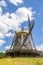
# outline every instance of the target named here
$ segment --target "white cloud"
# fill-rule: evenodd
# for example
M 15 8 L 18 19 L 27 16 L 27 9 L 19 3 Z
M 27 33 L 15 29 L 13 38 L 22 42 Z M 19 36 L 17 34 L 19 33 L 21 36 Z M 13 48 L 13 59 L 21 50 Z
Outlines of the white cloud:
M 0 6 L 0 16 L 2 12 L 2 8 Z
M 9 20 L 9 13 L 4 14 L 6 15 L 1 14 L 3 15 L 0 15 L 0 31 L 4 33 L 8 32 L 9 29 L 11 29 L 11 22 L 10 24 L 11 20 L 10 18 Z
M 11 0 L 9 1 L 15 5 L 17 5 L 23 3 L 23 0 Z
M 0 39 L 2 39 L 6 37 L 14 36 L 14 33 L 8 32 L 10 33 L 4 33 L 0 32 Z
M 42 26 L 42 30 L 43 32 L 43 28 Z
M 1 46 L 7 41 L 2 40 L 0 40 L 0 46 Z
M 4 53 L 5 53 L 5 51 L 1 51 Z
M 6 4 L 5 0 L 1 0 L 0 2 L 0 6 L 5 7 L 7 6 L 7 2 Z
M 0 51 L 1 52 L 5 53 L 5 51 Z
M 34 13 L 35 15 L 35 10 L 33 13 L 32 8 L 20 7 L 22 8 L 18 8 L 18 11 L 17 9 L 16 13 L 18 17 L 18 20 L 20 17 L 21 22 L 28 20 L 28 14 L 29 16 L 31 21 L 33 19 L 32 15 L 33 16 Z
M 14 35 L 9 32 L 8 34 L 8 31 L 12 29 L 12 30 L 16 30 L 17 32 L 18 28 L 20 30 L 22 28 L 19 27 L 21 24 L 22 23 L 25 21 L 27 21 L 28 17 L 27 16 L 28 13 L 31 21 L 33 17 L 32 17 L 34 13 L 31 8 L 21 7 L 22 8 L 18 8 L 18 9 L 15 13 L 11 13 L 11 14 L 8 12 L 4 14 L 2 14 L 2 8 L 0 8 L 0 38 L 3 38 L 4 39 L 4 37 L 9 37 Z M 5 40 L 3 40 L 2 41 L 3 43 L 1 44 L 5 43 L 3 41 Z M 9 18 L 10 17 L 12 18 Z M 1 45 L 0 44 L 0 46 L 1 46 Z
M 7 46 L 6 45 L 5 50 L 9 50 L 11 46 L 9 46 L 11 45 Z
M 34 12 L 32 12 L 32 10 L 28 8 L 24 7 L 20 7 L 22 8 L 18 8 L 18 9 L 15 13 L 11 13 L 11 14 L 8 12 L 3 15 L 0 15 L 0 31 L 5 32 L 6 32 L 10 29 L 12 28 L 13 30 L 15 27 L 16 30 L 19 29 L 20 24 L 27 20 L 28 19 L 27 15 L 28 13 L 31 20 L 32 18 L 32 14 L 33 16 Z M 11 18 L 9 18 L 10 15 Z
M 5 36 L 8 37 L 15 35 L 13 34 L 10 32 L 11 33 L 6 33 Z
M 37 50 L 42 51 L 43 51 L 43 44 L 38 45 L 40 46 L 36 46 Z
M 0 38 L 4 38 L 4 34 L 0 32 Z

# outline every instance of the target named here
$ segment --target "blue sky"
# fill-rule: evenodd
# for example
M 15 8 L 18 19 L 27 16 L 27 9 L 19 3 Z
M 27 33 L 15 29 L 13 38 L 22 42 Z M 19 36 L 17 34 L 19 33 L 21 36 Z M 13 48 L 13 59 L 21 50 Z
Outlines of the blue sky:
M 43 50 L 43 0 L 0 0 L 0 51 L 4 51 L 8 48 L 9 48 L 12 43 L 13 38 L 14 34 L 14 31 L 22 28 L 23 27 L 27 27 L 27 23 L 28 25 L 27 20 L 27 14 L 29 13 L 30 19 L 31 21 L 33 17 L 34 19 L 35 24 L 33 29 L 32 32 L 35 44 L 37 47 L 37 49 L 42 50 Z M 28 11 L 29 11 L 30 12 L 28 12 Z M 22 19 L 22 17 L 23 17 L 23 18 Z

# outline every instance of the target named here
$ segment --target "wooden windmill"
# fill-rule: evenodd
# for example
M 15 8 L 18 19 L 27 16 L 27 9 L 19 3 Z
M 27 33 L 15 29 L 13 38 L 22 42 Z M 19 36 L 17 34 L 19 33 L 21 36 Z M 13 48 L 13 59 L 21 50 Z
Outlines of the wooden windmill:
M 29 15 L 28 18 L 28 25 L 29 31 L 27 32 L 23 30 L 25 29 L 23 29 L 19 32 L 15 32 L 15 33 L 11 47 L 13 46 L 14 51 L 18 51 L 19 49 L 24 50 L 32 50 L 33 49 L 31 44 L 30 41 L 30 36 L 33 43 L 35 51 L 36 49 L 32 35 L 32 30 L 34 26 L 34 21 L 33 19 L 31 23 L 30 20 Z M 14 39 L 15 37 L 15 41 Z
M 32 30 L 34 26 L 34 20 L 30 21 L 29 15 L 28 18 L 28 32 L 24 31 L 23 27 L 21 31 L 16 31 L 13 38 L 12 43 L 12 44 L 9 51 L 7 52 L 7 56 L 9 53 L 12 57 L 13 54 L 13 56 L 18 55 L 20 56 L 20 54 L 26 54 L 35 56 L 36 54 L 36 56 L 40 54 L 38 53 L 40 52 L 36 51 L 36 49 L 33 38 L 32 34 Z M 33 49 L 30 41 L 30 37 L 33 43 L 34 49 Z

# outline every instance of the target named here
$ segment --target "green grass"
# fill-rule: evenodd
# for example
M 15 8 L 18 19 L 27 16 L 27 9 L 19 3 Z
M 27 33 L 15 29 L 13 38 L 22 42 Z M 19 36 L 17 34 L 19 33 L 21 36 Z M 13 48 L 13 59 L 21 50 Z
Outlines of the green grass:
M 21 58 L 17 57 L 19 58 L 8 58 L 0 59 L 0 65 L 43 65 L 43 58 Z

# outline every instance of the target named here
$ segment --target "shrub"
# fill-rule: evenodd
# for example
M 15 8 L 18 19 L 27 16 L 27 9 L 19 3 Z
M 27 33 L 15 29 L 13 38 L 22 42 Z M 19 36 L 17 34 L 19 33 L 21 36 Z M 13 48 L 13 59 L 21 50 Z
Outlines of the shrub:
M 0 59 L 3 58 L 5 58 L 6 57 L 5 53 L 1 52 L 0 53 Z

